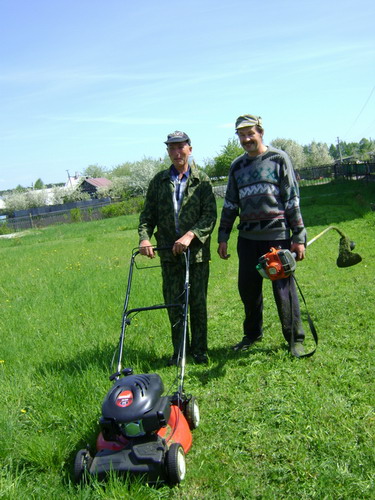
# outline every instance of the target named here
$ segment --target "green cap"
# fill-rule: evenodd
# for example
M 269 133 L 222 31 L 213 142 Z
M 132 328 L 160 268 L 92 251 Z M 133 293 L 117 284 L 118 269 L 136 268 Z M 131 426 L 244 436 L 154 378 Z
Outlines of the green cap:
M 257 125 L 261 127 L 262 127 L 262 117 L 249 114 L 245 114 L 247 115 L 242 115 L 237 118 L 235 126 L 237 131 L 240 128 L 248 127 L 252 127 Z

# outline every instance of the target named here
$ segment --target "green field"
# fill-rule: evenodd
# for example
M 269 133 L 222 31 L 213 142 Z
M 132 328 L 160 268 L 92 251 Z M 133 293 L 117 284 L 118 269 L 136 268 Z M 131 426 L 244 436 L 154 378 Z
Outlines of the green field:
M 265 282 L 265 339 L 248 352 L 237 354 L 229 348 L 241 339 L 242 309 L 237 290 L 236 233 L 230 240 L 231 259 L 221 262 L 216 253 L 216 229 L 212 244 L 212 260 L 209 290 L 209 366 L 187 364 L 185 388 L 199 399 L 202 424 L 195 430 L 193 447 L 187 456 L 187 477 L 180 487 L 149 486 L 137 478 L 123 479 L 113 476 L 105 484 L 92 480 L 89 485 L 76 486 L 71 478 L 75 453 L 88 443 L 94 448 L 102 400 L 110 386 L 111 361 L 118 340 L 131 251 L 137 244 L 137 216 L 127 216 L 86 223 L 69 224 L 31 231 L 23 236 L 0 239 L 1 278 L 0 357 L 0 499 L 149 499 L 168 498 L 201 499 L 374 499 L 374 451 L 375 213 L 370 207 L 375 198 L 375 185 L 353 182 L 301 188 L 302 210 L 310 239 L 331 224 L 336 225 L 354 241 L 363 261 L 352 268 L 336 268 L 339 236 L 332 230 L 309 247 L 307 258 L 297 266 L 296 276 L 319 334 L 319 348 L 312 358 L 298 360 L 290 356 L 283 341 L 269 282 Z M 165 310 L 137 316 L 128 329 L 125 347 L 125 366 L 132 366 L 135 372 L 158 372 L 167 388 L 175 389 L 176 368 L 165 366 L 172 349 Z M 160 272 L 158 268 L 137 271 L 133 285 L 130 305 L 137 306 L 161 302 Z M 314 346 L 307 326 L 307 347 Z

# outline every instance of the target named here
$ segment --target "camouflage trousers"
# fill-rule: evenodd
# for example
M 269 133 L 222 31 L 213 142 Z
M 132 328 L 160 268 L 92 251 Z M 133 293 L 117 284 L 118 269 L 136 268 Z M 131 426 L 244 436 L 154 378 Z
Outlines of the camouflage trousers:
M 189 271 L 189 319 L 191 334 L 190 340 L 188 328 L 187 343 L 188 351 L 192 354 L 201 354 L 207 352 L 207 293 L 209 273 L 209 262 L 201 262 L 199 263 L 191 263 Z M 166 304 L 184 303 L 184 294 L 183 294 L 185 279 L 185 263 L 163 263 L 162 268 L 163 290 L 164 300 Z M 171 326 L 172 342 L 175 356 L 178 353 L 181 343 L 183 331 L 183 310 L 179 308 L 169 308 L 168 313 Z

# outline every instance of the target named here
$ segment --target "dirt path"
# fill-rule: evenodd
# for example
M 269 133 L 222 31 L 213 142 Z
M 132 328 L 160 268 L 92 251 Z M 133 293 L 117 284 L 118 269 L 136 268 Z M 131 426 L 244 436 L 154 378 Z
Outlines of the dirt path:
M 21 231 L 23 232 L 12 233 L 8 234 L 0 235 L 0 238 L 5 238 L 7 239 L 12 238 L 25 236 L 30 231 Z

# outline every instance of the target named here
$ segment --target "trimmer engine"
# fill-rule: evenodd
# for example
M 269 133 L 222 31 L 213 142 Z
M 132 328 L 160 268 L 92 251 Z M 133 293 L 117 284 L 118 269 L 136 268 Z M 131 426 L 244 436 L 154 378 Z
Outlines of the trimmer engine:
M 256 268 L 263 278 L 271 279 L 272 281 L 288 277 L 296 270 L 296 263 L 294 254 L 288 250 L 284 249 L 277 249 L 272 246 L 269 252 L 259 258 L 259 262 Z

